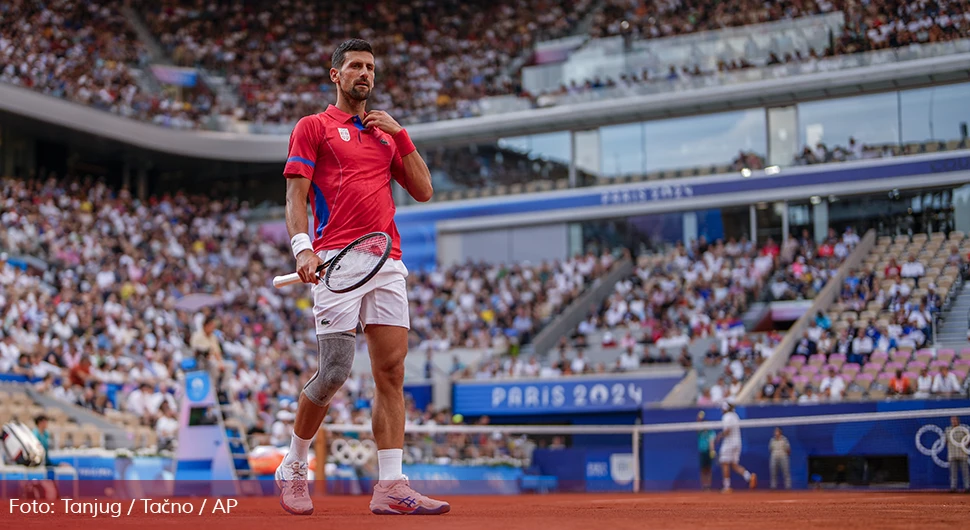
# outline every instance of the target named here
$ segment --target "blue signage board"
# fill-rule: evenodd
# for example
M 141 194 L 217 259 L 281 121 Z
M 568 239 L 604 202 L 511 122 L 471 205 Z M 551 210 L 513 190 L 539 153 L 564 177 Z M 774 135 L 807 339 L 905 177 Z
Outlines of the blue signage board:
M 453 387 L 453 409 L 455 413 L 472 416 L 487 415 L 522 415 L 618 412 L 639 410 L 644 404 L 659 401 L 680 381 L 680 377 L 649 378 L 643 377 L 579 378 L 519 380 L 483 383 L 475 382 L 458 382 Z
M 407 384 L 404 385 L 404 392 L 405 396 L 413 400 L 416 409 L 421 410 L 425 410 L 429 404 L 433 401 L 433 387 L 431 383 L 425 383 Z
M 950 420 L 946 417 L 917 418 L 886 421 L 859 421 L 839 423 L 810 424 L 781 427 L 791 446 L 790 465 L 792 484 L 795 489 L 811 488 L 810 457 L 906 457 L 910 489 L 946 488 L 949 482 L 949 472 L 945 467 L 946 451 L 941 434 Z M 664 491 L 699 488 L 699 458 L 696 431 L 679 431 L 666 433 L 647 433 L 642 437 L 641 456 L 642 490 L 647 491 Z M 818 405 L 758 406 L 738 407 L 738 414 L 742 419 L 773 418 L 918 410 L 968 408 L 970 402 L 963 400 L 907 400 L 901 401 L 827 404 Z M 767 486 L 769 475 L 769 443 L 775 427 L 764 427 L 742 427 L 742 441 L 741 464 L 751 472 L 758 473 Z M 682 409 L 677 411 L 644 411 L 644 424 L 685 421 L 692 422 L 698 409 Z M 707 420 L 719 421 L 721 411 L 707 410 Z M 720 471 L 715 468 L 714 477 L 720 479 Z M 970 418 L 964 417 L 961 421 L 968 423 Z
M 724 175 L 655 181 L 646 183 L 592 187 L 565 191 L 522 195 L 400 208 L 395 219 L 401 234 L 405 264 L 410 268 L 416 269 L 434 265 L 436 258 L 436 222 L 445 220 L 619 205 L 646 204 L 661 202 L 673 204 L 683 200 L 733 193 L 747 193 L 754 197 L 760 192 L 798 187 L 947 173 L 970 170 L 970 156 L 964 152 L 937 156 L 926 156 L 914 161 L 907 158 L 896 160 L 882 160 L 866 164 L 832 164 L 802 168 L 787 168 L 776 175 L 756 174 L 744 179 Z

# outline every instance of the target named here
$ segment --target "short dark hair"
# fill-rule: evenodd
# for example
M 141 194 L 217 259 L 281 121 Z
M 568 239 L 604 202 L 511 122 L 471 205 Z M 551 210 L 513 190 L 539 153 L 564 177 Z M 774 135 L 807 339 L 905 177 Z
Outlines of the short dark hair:
M 332 56 L 332 68 L 340 69 L 343 65 L 348 52 L 367 52 L 373 54 L 373 49 L 370 43 L 366 40 L 353 38 L 343 42 L 337 47 Z
M 44 421 L 46 421 L 49 419 L 44 415 L 42 414 L 37 416 L 34 420 L 34 423 L 38 425 Z

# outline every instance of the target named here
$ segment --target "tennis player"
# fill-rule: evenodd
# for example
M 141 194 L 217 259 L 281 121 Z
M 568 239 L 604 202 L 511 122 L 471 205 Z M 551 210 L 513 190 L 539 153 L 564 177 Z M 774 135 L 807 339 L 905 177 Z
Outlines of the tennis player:
M 742 442 L 739 416 L 735 411 L 734 404 L 726 400 L 722 405 L 722 430 L 717 436 L 715 442 L 724 440 L 720 447 L 720 456 L 719 460 L 722 469 L 723 493 L 728 493 L 732 491 L 730 473 L 732 469 L 737 473 L 743 476 L 744 480 L 748 483 L 750 488 L 755 489 L 757 482 L 757 476 L 740 465 L 740 456 L 742 448 Z
M 429 169 L 402 126 L 384 111 L 364 109 L 374 87 L 375 61 L 370 43 L 354 38 L 341 44 L 332 55 L 331 81 L 336 85 L 337 101 L 321 113 L 301 118 L 291 135 L 284 173 L 286 180 L 286 222 L 298 274 L 303 282 L 313 284 L 314 310 L 318 352 L 318 369 L 301 390 L 290 449 L 276 472 L 283 508 L 291 514 L 308 515 L 314 511 L 307 486 L 308 449 L 326 414 L 331 400 L 350 374 L 355 352 L 355 332 L 360 323 L 368 344 L 376 387 L 372 426 L 378 448 L 379 480 L 369 507 L 374 514 L 442 514 L 451 510 L 448 503 L 428 498 L 412 490 L 402 470 L 405 412 L 403 391 L 404 363 L 408 349 L 409 309 L 406 290 L 407 269 L 401 261 L 400 237 L 394 222 L 395 207 L 391 186 L 392 177 L 418 201 L 427 202 L 433 194 Z M 342 294 L 331 293 L 314 274 L 318 267 L 356 239 L 377 230 L 392 237 L 392 252 L 380 271 L 361 288 Z M 313 209 L 313 239 L 308 235 L 307 200 Z

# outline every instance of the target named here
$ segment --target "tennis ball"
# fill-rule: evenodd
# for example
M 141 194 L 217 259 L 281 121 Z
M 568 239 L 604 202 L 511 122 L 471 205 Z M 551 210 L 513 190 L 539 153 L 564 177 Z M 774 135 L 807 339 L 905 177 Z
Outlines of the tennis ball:
M 458 424 L 463 422 L 463 415 L 461 414 L 455 414 L 452 419 L 453 423 Z

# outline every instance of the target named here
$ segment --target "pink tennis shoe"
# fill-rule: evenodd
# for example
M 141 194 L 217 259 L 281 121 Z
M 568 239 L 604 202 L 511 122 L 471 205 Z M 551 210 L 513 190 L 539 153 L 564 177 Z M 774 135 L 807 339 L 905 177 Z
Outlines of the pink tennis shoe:
M 438 515 L 448 513 L 451 506 L 446 502 L 433 499 L 418 493 L 410 487 L 407 477 L 402 479 L 395 481 L 390 481 L 386 484 L 379 483 L 374 487 L 374 491 L 370 506 L 372 513 L 380 515 Z

